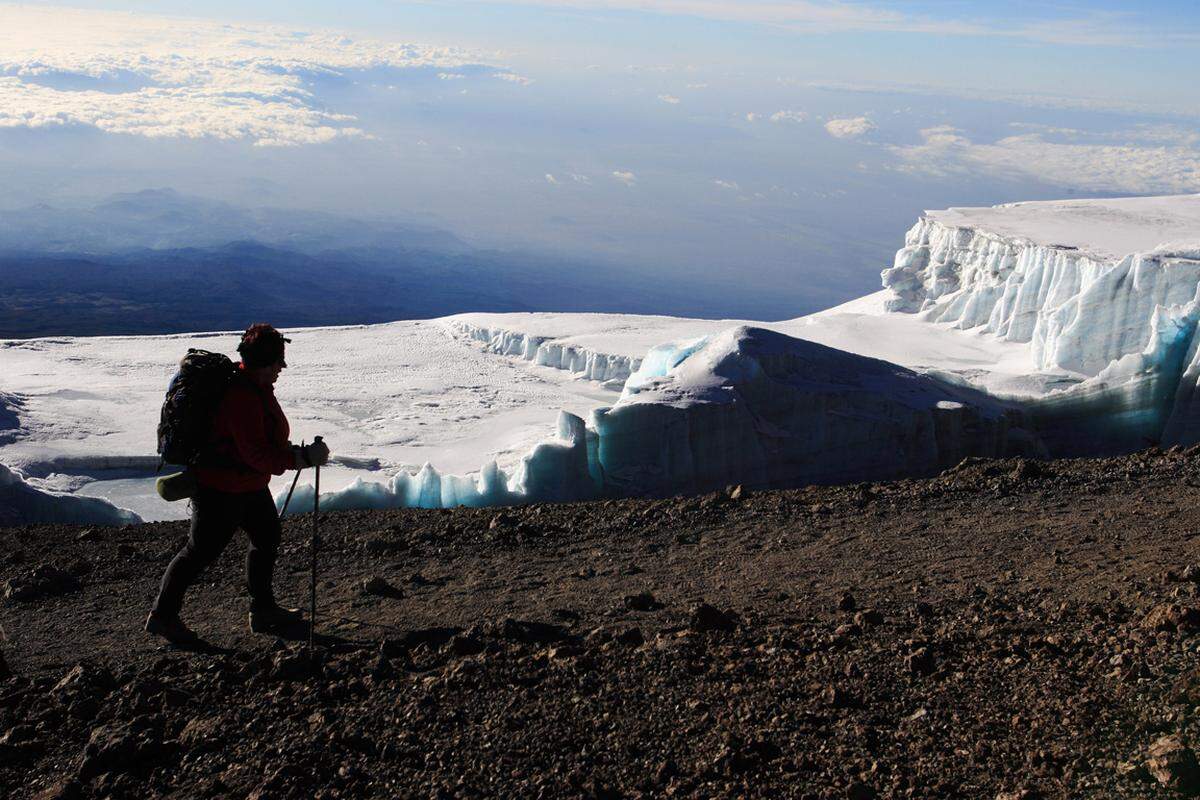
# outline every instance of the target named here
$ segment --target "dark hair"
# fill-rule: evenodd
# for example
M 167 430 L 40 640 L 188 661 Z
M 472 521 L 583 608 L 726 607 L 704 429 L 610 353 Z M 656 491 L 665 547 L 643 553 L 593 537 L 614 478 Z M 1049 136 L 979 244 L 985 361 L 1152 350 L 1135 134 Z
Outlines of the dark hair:
M 244 333 L 237 349 L 242 358 L 242 362 L 248 367 L 254 368 L 270 366 L 283 358 L 285 343 L 291 343 L 290 339 L 285 337 L 271 325 L 264 323 L 257 323 L 250 326 Z

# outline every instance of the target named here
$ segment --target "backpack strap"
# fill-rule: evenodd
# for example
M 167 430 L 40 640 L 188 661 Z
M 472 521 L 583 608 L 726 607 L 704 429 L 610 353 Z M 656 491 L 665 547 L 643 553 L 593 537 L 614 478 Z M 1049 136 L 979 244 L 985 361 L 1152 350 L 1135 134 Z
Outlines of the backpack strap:
M 218 469 L 229 469 L 249 474 L 255 471 L 231 453 L 233 440 L 229 437 L 205 443 L 194 462 L 193 466 Z M 277 429 L 277 423 L 268 406 L 266 394 L 262 389 L 239 373 L 235 376 L 226 389 L 226 394 L 237 382 L 242 382 L 256 393 L 262 402 L 265 426 L 271 436 Z M 221 445 L 228 445 L 223 449 Z

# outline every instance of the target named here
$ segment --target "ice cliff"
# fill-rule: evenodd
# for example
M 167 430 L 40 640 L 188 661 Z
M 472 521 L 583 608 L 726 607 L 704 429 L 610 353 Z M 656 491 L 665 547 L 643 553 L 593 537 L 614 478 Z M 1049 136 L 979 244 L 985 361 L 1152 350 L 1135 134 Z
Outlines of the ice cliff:
M 877 480 L 935 472 L 968 456 L 1041 455 L 1020 410 L 971 390 L 883 361 L 860 356 L 765 329 L 741 326 L 702 339 L 653 349 L 629 382 L 616 406 L 593 413 L 605 492 L 615 494 L 705 491 L 732 483 L 773 486 Z
M 357 479 L 343 490 L 321 494 L 321 507 L 327 511 L 363 508 L 451 508 L 459 505 L 477 507 L 535 502 L 558 502 L 589 499 L 600 495 L 603 488 L 595 459 L 596 439 L 578 416 L 562 411 L 559 416 L 556 434 L 534 447 L 521 461 L 513 475 L 509 475 L 493 461 L 483 465 L 478 473 L 465 475 L 443 474 L 428 462 L 416 474 L 400 470 L 386 483 Z M 291 514 L 312 509 L 314 490 L 312 484 L 297 489 L 289 507 Z M 277 507 L 282 508 L 287 496 L 281 493 L 276 499 Z
M 450 318 L 448 325 L 450 329 L 463 338 L 482 343 L 488 351 L 499 355 L 514 356 L 539 365 L 572 372 L 589 380 L 620 385 L 640 366 L 640 359 L 600 352 L 592 348 L 556 341 L 549 337 L 498 327 L 484 326 L 465 320 Z
M 1196 328 L 1200 313 L 1200 195 L 1169 198 L 1033 203 L 928 213 L 909 232 L 892 268 L 883 271 L 883 285 L 892 293 L 885 306 L 889 312 L 917 314 L 924 320 L 1028 345 L 1036 370 L 1063 373 L 1075 386 L 1024 400 L 1039 432 L 1055 455 L 1119 452 L 1153 443 L 1192 444 L 1200 440 L 1200 399 Z
M 918 313 L 929 322 L 946 322 L 964 330 L 977 327 L 1004 340 L 1029 343 L 1038 369 L 1059 369 L 1092 377 L 1122 356 L 1144 350 L 1155 315 L 1173 306 L 1194 305 L 1200 278 L 1200 247 L 1167 247 L 1110 260 L 1095 257 L 1076 249 L 1032 244 L 972 228 L 950 228 L 934 219 L 924 218 L 910 230 L 892 268 L 883 272 L 883 285 L 895 294 L 886 304 L 888 311 Z

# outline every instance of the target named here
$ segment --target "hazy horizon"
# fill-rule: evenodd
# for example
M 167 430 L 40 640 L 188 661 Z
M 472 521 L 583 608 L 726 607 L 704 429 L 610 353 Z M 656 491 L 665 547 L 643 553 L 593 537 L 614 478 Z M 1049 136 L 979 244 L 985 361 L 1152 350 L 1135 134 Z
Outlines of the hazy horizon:
M 90 206 L 118 193 L 165 188 L 250 209 L 279 208 L 418 223 L 449 232 L 472 247 L 534 253 L 571 265 L 608 264 L 668 286 L 747 304 L 766 294 L 802 313 L 872 291 L 907 229 L 924 209 L 1076 196 L 1200 192 L 1200 105 L 1191 76 L 1199 65 L 1200 14 L 1184 3 L 1065 5 L 1011 4 L 1002 19 L 983 2 L 854 4 L 770 2 L 747 5 L 685 0 L 592 3 L 526 0 L 519 2 L 346 3 L 331 11 L 320 4 L 206 4 L 203 19 L 186 3 L 90 2 L 0 5 L 0 209 Z

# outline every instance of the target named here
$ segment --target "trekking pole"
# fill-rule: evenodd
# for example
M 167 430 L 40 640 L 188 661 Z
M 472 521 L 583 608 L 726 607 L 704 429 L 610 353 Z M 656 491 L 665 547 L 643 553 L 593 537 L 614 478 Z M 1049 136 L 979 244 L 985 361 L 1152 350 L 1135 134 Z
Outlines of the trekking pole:
M 279 514 L 279 518 L 282 519 L 285 514 L 297 484 L 302 468 L 296 470 L 296 473 L 293 482 L 285 499 L 285 502 Z M 303 439 L 300 447 L 303 449 L 304 445 Z
M 314 465 L 314 507 L 312 525 L 311 550 L 310 612 L 310 618 L 308 644 L 309 660 L 312 661 L 314 653 L 315 627 L 315 620 L 317 611 L 316 602 L 317 576 L 317 556 L 319 544 L 319 529 L 318 524 L 320 480 L 320 465 Z M 322 441 L 322 436 L 315 436 L 314 444 Z

